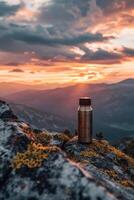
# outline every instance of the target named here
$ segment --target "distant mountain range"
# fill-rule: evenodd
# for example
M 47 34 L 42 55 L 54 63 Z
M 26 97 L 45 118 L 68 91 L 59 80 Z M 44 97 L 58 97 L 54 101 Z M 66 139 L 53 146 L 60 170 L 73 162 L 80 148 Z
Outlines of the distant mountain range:
M 112 141 L 116 141 L 122 137 L 129 136 L 134 134 L 134 124 L 133 120 L 134 114 L 134 79 L 129 79 L 113 84 L 80 84 L 73 86 L 62 88 L 47 90 L 38 90 L 40 91 L 32 90 L 27 90 L 19 92 L 6 96 L 6 99 L 13 102 L 26 105 L 42 111 L 53 113 L 55 115 L 61 116 L 63 120 L 71 124 L 73 121 L 74 129 L 77 128 L 76 119 L 77 119 L 77 115 L 78 99 L 82 96 L 91 96 L 94 109 L 94 133 L 100 131 L 104 132 L 104 136 L 108 139 Z
M 0 82 L 0 97 L 4 97 L 11 94 L 24 91 L 27 90 L 37 90 L 41 89 L 44 90 L 48 89 L 48 85 L 47 83 L 45 84 L 41 83 L 43 84 L 30 84 L 32 85 L 28 84 L 21 83 L 11 82 Z M 64 85 L 58 84 L 60 85 L 49 84 L 49 89 L 57 87 L 64 87 Z
M 67 129 L 71 124 L 65 122 L 62 118 L 58 116 L 53 114 L 40 111 L 31 107 L 19 104 L 12 104 L 10 105 L 13 111 L 19 118 L 21 120 L 25 122 L 27 122 L 35 129 L 41 129 L 51 131 L 59 131 L 61 132 Z
M 0 97 L 5 97 L 3 96 L 9 95 L 13 93 L 19 92 L 25 90 L 30 89 L 30 86 L 25 84 L 14 83 L 10 82 L 0 82 Z

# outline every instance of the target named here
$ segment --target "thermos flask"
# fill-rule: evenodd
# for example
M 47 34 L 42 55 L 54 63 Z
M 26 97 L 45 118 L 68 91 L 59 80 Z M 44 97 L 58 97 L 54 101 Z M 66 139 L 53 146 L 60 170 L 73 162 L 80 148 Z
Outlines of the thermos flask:
M 92 130 L 93 110 L 91 106 L 91 99 L 88 97 L 83 97 L 79 99 L 78 117 L 78 141 L 81 143 L 91 143 L 92 141 Z

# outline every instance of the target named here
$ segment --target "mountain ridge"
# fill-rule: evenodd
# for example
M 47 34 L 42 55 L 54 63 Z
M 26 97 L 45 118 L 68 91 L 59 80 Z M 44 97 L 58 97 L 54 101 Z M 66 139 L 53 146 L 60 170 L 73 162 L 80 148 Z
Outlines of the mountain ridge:
M 103 132 L 106 138 L 114 143 L 118 136 L 119 140 L 123 134 L 123 138 L 128 135 L 129 136 L 134 134 L 133 120 L 134 110 L 133 106 L 134 96 L 134 89 L 133 91 L 134 84 L 126 84 L 120 82 L 118 83 L 109 85 L 105 84 L 99 85 L 100 84 L 90 85 L 83 85 L 72 86 L 64 88 L 60 88 L 52 90 L 43 91 L 31 92 L 31 94 L 23 92 L 18 94 L 17 96 L 14 95 L 10 98 L 9 96 L 8 102 L 12 101 L 18 103 L 22 103 L 28 106 L 30 106 L 39 110 L 44 110 L 42 111 L 49 112 L 61 116 L 68 124 L 72 121 L 75 121 L 74 125 L 74 129 L 76 129 L 77 123 L 77 115 L 78 99 L 82 96 L 91 96 L 94 110 L 94 131 L 95 133 L 99 131 Z M 134 82 L 129 79 L 125 82 Z M 106 133 L 109 132 L 109 134 Z
M 134 84 L 134 80 L 133 78 L 129 79 L 131 78 L 127 79 L 125 79 L 121 81 L 119 81 L 115 83 L 81 83 L 75 84 L 68 86 L 62 87 L 58 87 L 50 89 L 31 89 L 20 91 L 13 93 L 11 94 L 15 95 L 13 94 L 18 94 L 22 92 L 28 92 L 32 91 L 30 92 L 34 91 L 43 92 L 45 91 L 46 92 L 58 90 L 63 89 L 76 87 L 83 86 L 97 86 L 101 87 L 106 86 L 110 86 L 108 87 L 120 84 Z M 28 87 L 30 87 L 29 85 Z
M 45 129 L 49 131 L 62 131 L 66 130 L 69 125 L 69 124 L 65 122 L 62 118 L 62 117 L 55 115 L 52 113 L 44 112 L 31 107 L 20 104 L 10 104 L 11 107 L 14 113 L 23 121 L 28 123 L 34 128 L 45 130 Z
M 43 131 L 38 131 L 34 132 L 30 125 L 19 120 L 19 118 L 14 114 L 9 105 L 2 101 L 0 101 L 0 153 L 1 157 L 0 174 L 0 187 L 1 191 L 0 195 L 0 199 L 7 200 L 18 200 L 23 199 L 47 200 L 51 199 L 66 200 L 72 199 L 77 200 L 79 199 L 84 200 L 88 199 L 93 200 L 133 200 L 134 196 L 133 188 L 134 180 L 134 160 L 130 157 L 113 147 L 106 141 L 93 140 L 92 144 L 87 145 L 79 144 L 77 141 L 77 137 L 73 137 L 62 133 L 54 133 Z

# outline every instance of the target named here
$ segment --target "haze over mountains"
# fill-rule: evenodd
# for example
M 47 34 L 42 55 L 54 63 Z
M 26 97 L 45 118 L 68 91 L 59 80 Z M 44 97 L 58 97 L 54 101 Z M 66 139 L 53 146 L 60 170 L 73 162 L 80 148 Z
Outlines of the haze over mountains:
M 63 87 L 66 85 L 63 85 L 56 83 L 56 85 L 52 84 L 49 84 L 49 89 L 48 86 L 47 82 L 46 84 L 26 84 L 22 83 L 8 82 L 0 82 L 0 97 L 4 97 L 4 96 L 8 95 L 22 91 L 29 90 L 38 90 L 42 89 L 43 90 L 50 89 L 58 87 L 61 88 L 59 87 Z
M 25 122 L 27 122 L 35 129 L 39 129 L 43 130 L 63 132 L 65 130 L 70 126 L 72 127 L 70 122 L 69 124 L 60 117 L 51 113 L 43 112 L 39 110 L 35 109 L 31 107 L 20 104 L 12 104 L 10 105 L 15 114 L 19 117 L 19 119 Z
M 94 110 L 94 132 L 100 131 L 104 132 L 105 137 L 112 141 L 115 141 L 120 138 L 126 136 L 134 135 L 134 126 L 133 122 L 134 110 L 134 79 L 129 79 L 113 84 L 80 84 L 63 88 L 54 89 L 50 90 L 38 90 L 40 91 L 32 90 L 27 90 L 11 94 L 5 97 L 9 101 L 20 104 L 23 104 L 45 112 L 49 112 L 62 117 L 62 119 L 71 124 L 73 122 L 74 126 L 74 130 L 77 126 L 76 124 L 78 101 L 79 97 L 84 96 L 91 96 L 93 104 Z
M 0 97 L 2 97 L 6 95 L 12 94 L 13 93 L 25 90 L 30 89 L 30 86 L 24 84 L 14 83 L 16 84 L 9 82 L 1 82 L 0 85 Z

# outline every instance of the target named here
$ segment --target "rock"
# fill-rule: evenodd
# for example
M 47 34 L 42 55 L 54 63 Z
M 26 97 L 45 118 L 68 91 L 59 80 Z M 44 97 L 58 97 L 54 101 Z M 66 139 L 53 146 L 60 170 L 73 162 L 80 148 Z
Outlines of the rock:
M 118 143 L 118 148 L 125 153 L 130 156 L 134 158 L 134 138 L 133 137 L 129 137 L 127 138 L 123 138 L 120 143 L 119 145 Z
M 100 182 L 113 193 L 115 194 L 118 199 L 119 195 L 123 197 L 120 199 L 133 199 L 133 190 L 131 189 L 129 195 L 128 193 L 125 188 L 124 188 L 120 185 L 134 187 L 133 180 L 133 173 L 128 170 L 128 166 L 130 166 L 131 170 L 134 169 L 134 161 L 133 159 L 128 157 L 124 154 L 118 150 L 111 146 L 106 142 L 105 141 L 101 141 L 93 140 L 93 143 L 88 145 L 79 144 L 78 141 L 77 137 L 76 137 L 66 143 L 65 146 L 65 150 L 70 157 L 74 160 L 82 164 L 82 165 L 88 172 L 93 174 L 94 177 L 96 177 L 96 181 Z
M 113 168 L 117 173 L 123 175 L 123 172 L 119 166 L 115 165 L 114 164 Z
M 9 182 L 5 183 L 5 187 L 2 190 L 3 196 L 0 196 L 4 199 L 9 200 L 15 199 L 13 200 L 24 199 L 30 199 L 34 198 L 44 200 L 44 199 L 48 200 L 49 199 L 53 200 L 58 199 L 66 200 L 71 199 L 89 199 L 93 200 L 97 199 L 112 200 L 117 199 L 112 195 L 103 187 L 98 185 L 93 178 L 86 177 L 84 173 L 79 168 L 74 165 L 69 161 L 67 159 L 64 154 L 60 153 L 54 153 L 49 157 L 47 161 L 43 163 L 41 168 L 34 170 L 34 174 L 32 170 L 28 173 L 23 173 L 23 178 L 21 175 L 21 171 L 18 171 L 17 175 L 12 172 L 9 179 Z
M 6 102 L 0 100 L 0 118 L 5 121 L 13 120 L 12 121 L 19 119 L 17 117 L 12 111 L 8 104 L 6 104 Z
M 105 156 L 109 159 L 114 160 L 116 159 L 116 155 L 113 153 L 109 153 Z
M 87 145 L 79 144 L 76 136 L 72 140 L 68 135 L 60 133 L 52 133 L 44 131 L 34 131 L 29 124 L 21 122 L 18 118 L 14 118 L 14 115 L 7 104 L 4 102 L 0 102 L 0 163 L 1 161 L 0 170 L 0 199 L 5 200 L 71 200 L 69 199 L 80 200 L 134 200 L 134 194 L 131 177 L 134 169 L 131 165 L 132 159 L 123 154 L 118 150 L 111 146 L 105 141 L 101 141 L 93 140 L 92 145 Z M 1 117 L 6 112 L 6 118 Z M 7 113 L 8 109 L 10 111 L 9 118 Z M 127 182 L 123 181 L 124 176 Z M 128 170 L 124 170 L 127 165 Z

